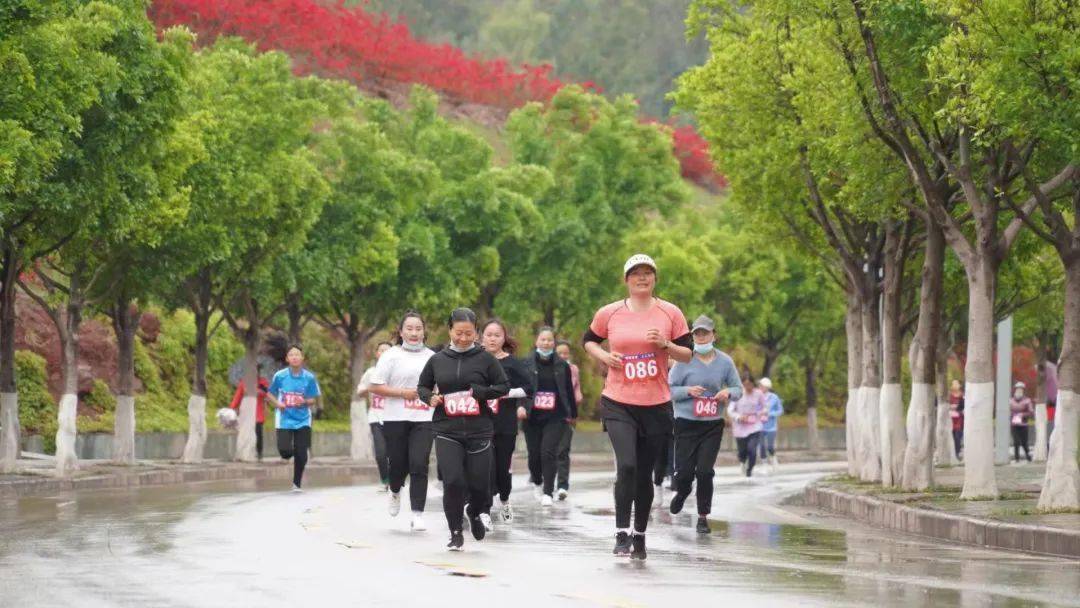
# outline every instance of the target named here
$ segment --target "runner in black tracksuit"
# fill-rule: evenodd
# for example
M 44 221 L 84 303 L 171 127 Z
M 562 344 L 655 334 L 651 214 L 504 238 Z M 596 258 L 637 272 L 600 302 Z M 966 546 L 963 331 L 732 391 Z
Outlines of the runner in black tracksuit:
M 495 414 L 493 443 L 494 457 L 492 493 L 499 496 L 501 505 L 500 512 L 503 521 L 508 523 L 513 520 L 513 512 L 510 502 L 512 487 L 511 460 L 514 452 L 520 419 L 524 419 L 527 414 L 522 402 L 524 397 L 531 397 L 533 391 L 532 382 L 523 362 L 512 356 L 518 345 L 500 319 L 491 319 L 484 324 L 481 331 L 481 345 L 498 360 L 506 373 L 511 389 L 506 397 L 489 401 L 488 405 Z M 481 517 L 487 527 L 490 523 L 490 510 L 493 505 L 493 499 Z
M 448 548 L 453 551 L 461 550 L 463 543 L 463 513 L 467 501 L 471 532 L 477 540 L 483 539 L 486 532 L 479 516 L 491 498 L 492 439 L 494 413 L 487 407 L 486 400 L 505 396 L 510 388 L 502 367 L 494 357 L 476 344 L 477 332 L 475 313 L 466 308 L 458 308 L 450 316 L 450 346 L 429 359 L 420 376 L 417 389 L 420 399 L 434 407 L 432 422 L 439 467 L 443 475 L 444 490 L 443 505 L 451 536 Z
M 577 408 L 569 365 L 554 353 L 555 337 L 552 329 L 545 327 L 538 333 L 535 352 L 524 361 L 532 382 L 533 396 L 525 401 L 529 416 L 524 426 L 528 453 L 528 462 L 531 482 L 542 506 L 552 506 L 556 478 L 560 443 L 566 431 L 567 419 L 577 419 Z

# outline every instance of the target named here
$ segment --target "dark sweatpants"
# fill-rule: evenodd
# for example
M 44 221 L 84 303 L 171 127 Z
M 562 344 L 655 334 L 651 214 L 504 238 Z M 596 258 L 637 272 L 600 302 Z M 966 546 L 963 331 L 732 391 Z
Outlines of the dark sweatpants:
M 741 438 L 736 438 L 739 463 L 746 463 L 746 477 L 751 477 L 753 469 L 756 463 L 758 445 L 761 435 L 761 430 Z
M 383 427 L 381 423 L 370 423 L 370 427 L 372 435 L 374 451 L 374 456 L 376 461 L 381 482 L 385 485 L 389 485 L 389 465 L 385 437 L 383 431 Z
M 488 438 L 468 438 L 445 435 L 436 435 L 435 448 L 440 470 L 442 471 L 444 488 L 443 504 L 445 516 L 451 533 L 463 531 L 463 513 L 467 502 L 470 519 L 484 511 L 491 499 L 492 440 Z
M 565 420 L 555 418 L 541 424 L 527 423 L 524 428 L 528 453 L 528 462 L 531 483 L 538 485 L 542 484 L 542 490 L 545 495 L 553 495 L 555 486 L 559 451 L 559 446 L 564 435 L 567 424 Z
M 413 512 L 422 512 L 425 507 L 427 494 L 429 462 L 433 438 L 431 422 L 385 421 L 383 425 L 383 434 L 386 442 L 389 465 L 390 489 L 395 493 L 400 491 L 407 475 L 410 481 L 410 505 Z
M 574 427 L 567 423 L 562 439 L 559 444 L 559 451 L 557 469 L 557 488 L 565 490 L 569 490 L 570 460 L 572 441 L 574 433 Z
M 512 489 L 511 463 L 516 444 L 516 434 L 496 434 L 493 438 L 493 450 L 494 448 L 492 475 L 492 491 L 493 495 L 497 494 L 504 504 L 509 500 Z
M 699 515 L 708 515 L 711 511 L 713 488 L 714 467 L 721 444 L 725 423 L 723 419 L 712 421 L 700 421 L 677 418 L 675 422 L 675 474 L 674 478 L 677 494 L 685 499 L 690 494 L 693 483 L 697 482 L 696 496 Z

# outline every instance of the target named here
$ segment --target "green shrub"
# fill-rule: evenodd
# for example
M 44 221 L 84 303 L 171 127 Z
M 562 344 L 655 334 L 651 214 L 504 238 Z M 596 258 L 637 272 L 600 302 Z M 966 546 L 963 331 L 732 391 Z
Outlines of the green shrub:
M 95 379 L 91 390 L 89 394 L 81 400 L 83 406 L 101 414 L 115 411 L 116 403 L 116 398 L 109 386 L 103 379 Z
M 320 420 L 348 420 L 350 403 L 352 390 L 348 367 L 349 355 L 347 346 L 318 327 L 309 327 L 303 334 L 303 342 L 306 362 L 305 366 L 317 376 L 322 394 L 322 404 L 324 409 Z
M 21 427 L 26 434 L 56 432 L 57 403 L 48 390 L 46 362 L 44 358 L 30 351 L 19 350 L 15 355 L 15 367 L 17 390 L 19 401 L 19 415 Z

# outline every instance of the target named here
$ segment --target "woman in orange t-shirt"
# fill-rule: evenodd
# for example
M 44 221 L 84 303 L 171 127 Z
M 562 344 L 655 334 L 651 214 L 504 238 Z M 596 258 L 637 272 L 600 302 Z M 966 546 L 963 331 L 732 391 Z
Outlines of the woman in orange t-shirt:
M 584 348 L 594 359 L 609 367 L 600 403 L 602 422 L 615 451 L 617 470 L 615 486 L 616 532 L 615 555 L 627 555 L 635 559 L 646 559 L 645 534 L 653 498 L 652 469 L 666 438 L 673 433 L 673 417 L 670 387 L 668 383 L 668 358 L 687 363 L 692 357 L 692 339 L 686 319 L 678 307 L 653 295 L 657 281 L 656 264 L 648 255 L 638 254 L 628 259 L 624 266 L 624 279 L 630 297 L 602 307 L 596 314 L 584 338 Z M 630 528 L 631 510 L 635 520 L 632 535 Z M 605 350 L 600 344 L 606 340 L 611 350 Z

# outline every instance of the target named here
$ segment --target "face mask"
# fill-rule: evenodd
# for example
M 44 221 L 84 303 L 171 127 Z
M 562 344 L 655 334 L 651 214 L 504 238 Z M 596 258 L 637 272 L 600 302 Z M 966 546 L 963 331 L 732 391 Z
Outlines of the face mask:
M 466 352 L 472 349 L 474 345 L 470 345 L 465 347 L 460 347 L 455 344 L 451 343 L 449 346 L 450 350 L 455 352 L 462 353 Z
M 424 349 L 425 345 L 421 342 L 414 345 L 407 342 L 402 342 L 401 347 L 405 350 L 411 352 L 418 352 Z
M 1024 391 L 1022 390 L 1015 390 L 1014 393 L 1015 398 L 1019 399 L 1023 397 L 1024 395 Z
M 537 348 L 536 351 L 542 358 L 547 359 L 553 355 L 554 351 L 553 349 L 543 349 Z
M 699 354 L 708 354 L 714 350 L 714 342 L 704 344 L 694 343 L 694 351 Z

